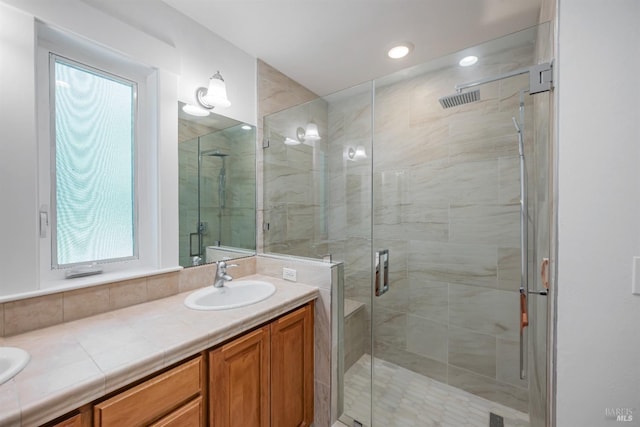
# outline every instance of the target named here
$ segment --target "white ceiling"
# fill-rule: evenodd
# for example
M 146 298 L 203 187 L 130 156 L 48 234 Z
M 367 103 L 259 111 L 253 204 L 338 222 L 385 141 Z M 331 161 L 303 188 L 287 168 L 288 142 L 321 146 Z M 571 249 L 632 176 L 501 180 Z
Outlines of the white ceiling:
M 537 24 L 541 0 L 162 0 L 167 4 L 193 19 L 246 52 L 266 62 L 319 95 L 324 95 L 487 41 Z M 416 47 L 410 56 L 400 61 L 386 58 L 386 49 L 397 41 L 411 41 Z

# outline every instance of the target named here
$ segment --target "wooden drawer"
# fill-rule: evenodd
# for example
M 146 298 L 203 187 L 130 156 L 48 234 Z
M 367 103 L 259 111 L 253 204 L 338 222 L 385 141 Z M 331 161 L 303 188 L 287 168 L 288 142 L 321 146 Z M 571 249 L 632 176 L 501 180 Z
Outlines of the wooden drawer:
M 141 426 L 166 415 L 201 392 L 202 388 L 201 376 L 202 370 L 202 357 L 198 357 L 119 394 L 103 402 L 96 404 L 94 408 L 94 427 L 129 426 L 127 427 Z
M 57 423 L 53 426 L 51 427 L 82 427 L 82 416 L 79 414 L 76 415 L 63 421 Z
M 202 397 L 199 397 L 181 407 L 150 426 L 151 427 L 204 427 L 203 414 L 204 414 L 202 404 Z

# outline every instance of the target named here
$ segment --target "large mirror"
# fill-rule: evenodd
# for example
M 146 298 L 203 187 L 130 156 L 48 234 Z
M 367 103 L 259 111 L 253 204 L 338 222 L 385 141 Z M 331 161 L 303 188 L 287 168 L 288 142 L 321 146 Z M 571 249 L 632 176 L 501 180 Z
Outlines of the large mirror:
M 256 201 L 255 170 L 255 127 L 212 113 L 202 116 L 193 115 L 184 111 L 184 103 L 178 102 L 179 130 L 179 263 L 184 267 L 254 255 L 256 247 L 255 205 Z

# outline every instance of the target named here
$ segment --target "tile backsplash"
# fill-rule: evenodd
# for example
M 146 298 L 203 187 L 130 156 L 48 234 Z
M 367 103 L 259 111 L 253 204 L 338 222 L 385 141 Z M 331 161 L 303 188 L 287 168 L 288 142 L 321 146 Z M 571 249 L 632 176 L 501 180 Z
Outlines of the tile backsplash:
M 215 264 L 208 264 L 175 272 L 122 281 L 80 289 L 8 302 L 0 304 L 0 336 L 10 336 L 122 308 L 197 289 L 211 283 L 216 269 Z M 229 273 L 236 278 L 256 273 L 256 257 L 233 260 L 233 264 L 239 264 Z

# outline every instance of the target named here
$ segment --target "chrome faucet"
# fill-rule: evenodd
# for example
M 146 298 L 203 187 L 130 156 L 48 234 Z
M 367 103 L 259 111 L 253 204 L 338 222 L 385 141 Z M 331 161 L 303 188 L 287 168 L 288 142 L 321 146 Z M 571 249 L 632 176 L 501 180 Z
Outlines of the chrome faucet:
M 215 288 L 219 288 L 223 287 L 225 282 L 234 280 L 231 276 L 227 274 L 227 268 L 232 267 L 237 267 L 237 264 L 228 264 L 224 261 L 217 261 L 217 267 L 215 275 L 215 280 L 213 285 Z

